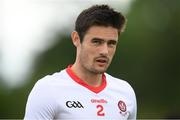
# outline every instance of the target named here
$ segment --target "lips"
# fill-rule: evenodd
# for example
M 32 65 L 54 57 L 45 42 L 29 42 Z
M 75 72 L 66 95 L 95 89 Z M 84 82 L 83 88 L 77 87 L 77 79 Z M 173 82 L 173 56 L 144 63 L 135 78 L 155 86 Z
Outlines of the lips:
M 108 61 L 103 59 L 99 59 L 95 61 L 102 63 L 106 63 Z
M 108 58 L 102 57 L 101 58 L 97 58 L 96 61 L 99 63 L 104 63 L 102 64 L 107 63 L 108 63 Z

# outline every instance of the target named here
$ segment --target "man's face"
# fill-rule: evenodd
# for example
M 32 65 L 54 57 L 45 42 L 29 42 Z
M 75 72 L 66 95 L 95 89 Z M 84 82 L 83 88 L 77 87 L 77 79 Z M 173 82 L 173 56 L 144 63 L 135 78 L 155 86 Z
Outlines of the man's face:
M 118 30 L 112 27 L 96 26 L 92 26 L 86 33 L 82 42 L 80 48 L 79 58 L 81 66 L 83 69 L 96 74 L 102 73 L 106 71 L 111 62 L 115 52 L 118 40 Z

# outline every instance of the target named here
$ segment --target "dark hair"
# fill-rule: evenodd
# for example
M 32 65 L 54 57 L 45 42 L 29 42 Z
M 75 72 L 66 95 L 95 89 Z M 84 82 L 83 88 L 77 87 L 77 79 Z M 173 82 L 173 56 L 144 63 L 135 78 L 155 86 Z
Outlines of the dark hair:
M 124 25 L 126 21 L 125 17 L 119 12 L 115 11 L 107 5 L 95 5 L 91 7 L 87 9 L 86 9 L 80 13 L 80 14 L 77 18 L 76 22 L 75 23 L 75 29 L 78 33 L 80 37 L 81 42 L 82 41 L 86 32 L 87 32 L 90 27 L 95 25 L 100 26 L 111 26 L 117 29 L 119 34 L 122 31 L 125 25 Z

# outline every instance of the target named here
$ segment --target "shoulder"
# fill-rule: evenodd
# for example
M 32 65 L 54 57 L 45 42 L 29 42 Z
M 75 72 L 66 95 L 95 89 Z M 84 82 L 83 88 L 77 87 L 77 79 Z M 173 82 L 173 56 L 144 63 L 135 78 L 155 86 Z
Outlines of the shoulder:
M 25 118 L 28 119 L 53 119 L 53 116 L 55 116 L 56 112 L 59 110 L 58 105 L 56 101 L 57 100 L 56 97 L 60 90 L 59 89 L 58 84 L 62 82 L 62 79 L 64 79 L 65 75 L 64 71 L 60 71 L 60 72 L 55 73 L 51 75 L 48 75 L 44 77 L 37 81 L 30 93 L 28 97 L 27 103 L 26 105 L 26 109 Z
M 55 86 L 59 84 L 59 83 L 63 83 L 67 78 L 67 74 L 66 74 L 65 70 L 61 70 L 63 71 L 57 72 L 51 75 L 47 75 L 40 79 L 36 82 L 34 87 L 40 86 L 38 87 L 42 86 L 43 88 L 43 86 L 46 87 L 44 86 L 48 87 Z
M 54 95 L 58 92 L 54 92 L 58 90 L 59 91 L 61 91 L 61 88 L 62 84 L 68 84 L 66 83 L 67 79 L 65 79 L 69 76 L 67 76 L 65 70 L 61 70 L 63 71 L 57 72 L 51 75 L 47 75 L 44 77 L 38 80 L 33 87 L 30 93 L 30 96 L 39 95 L 45 97 L 52 97 L 57 95 Z
M 126 81 L 112 76 L 108 74 L 106 74 L 105 73 L 107 82 L 109 89 L 110 89 L 121 95 L 121 98 L 124 99 L 125 103 L 126 101 L 128 106 L 129 104 L 129 109 L 131 110 L 129 118 L 132 119 L 136 119 L 137 108 L 136 97 L 134 90 L 130 84 Z
M 113 88 L 115 88 L 123 90 L 129 93 L 131 93 L 135 95 L 134 90 L 130 84 L 126 81 L 112 76 L 109 74 L 105 73 L 106 78 L 108 85 L 109 85 Z

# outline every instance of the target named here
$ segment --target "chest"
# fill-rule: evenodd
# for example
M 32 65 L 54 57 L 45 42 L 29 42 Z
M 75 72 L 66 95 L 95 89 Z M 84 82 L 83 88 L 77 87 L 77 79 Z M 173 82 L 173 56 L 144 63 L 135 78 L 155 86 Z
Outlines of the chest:
M 97 94 L 89 90 L 80 88 L 72 87 L 69 89 L 66 88 L 66 91 L 62 91 L 58 96 L 56 100 L 57 104 L 57 108 L 56 117 L 58 119 L 104 119 L 127 119 L 131 111 L 131 108 L 132 104 L 129 98 L 122 92 L 115 89 L 111 89 L 111 90 L 107 88 L 99 93 Z

